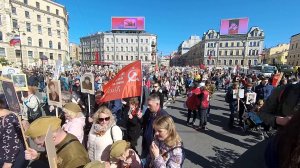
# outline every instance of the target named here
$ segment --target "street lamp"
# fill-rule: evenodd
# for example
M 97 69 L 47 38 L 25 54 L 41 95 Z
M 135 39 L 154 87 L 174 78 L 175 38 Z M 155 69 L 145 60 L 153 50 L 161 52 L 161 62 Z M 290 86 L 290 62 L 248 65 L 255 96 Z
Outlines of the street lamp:
M 19 35 L 20 41 L 20 51 L 21 65 L 21 69 L 23 69 L 23 62 L 22 51 L 22 47 L 21 34 L 22 30 L 21 32 L 18 26 L 16 29 Z M 12 33 L 15 34 L 16 33 L 13 29 Z M 23 31 L 22 35 L 26 35 Z

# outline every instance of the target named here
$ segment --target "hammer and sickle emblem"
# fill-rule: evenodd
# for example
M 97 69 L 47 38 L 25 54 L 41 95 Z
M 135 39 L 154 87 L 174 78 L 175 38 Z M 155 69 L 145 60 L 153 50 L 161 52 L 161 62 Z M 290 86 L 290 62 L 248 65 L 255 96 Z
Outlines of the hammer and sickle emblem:
M 129 83 L 130 82 L 132 82 L 139 81 L 137 72 L 135 70 L 131 70 L 128 74 Z

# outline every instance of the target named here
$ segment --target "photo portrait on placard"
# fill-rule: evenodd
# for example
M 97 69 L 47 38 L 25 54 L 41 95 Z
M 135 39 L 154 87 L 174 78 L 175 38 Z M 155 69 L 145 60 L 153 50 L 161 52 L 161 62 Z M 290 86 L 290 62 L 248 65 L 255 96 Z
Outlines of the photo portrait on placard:
M 84 74 L 81 78 L 80 83 L 81 81 L 81 92 L 84 93 L 94 94 L 94 77 L 92 73 L 88 73 Z
M 13 84 L 12 82 L 4 81 L 2 81 L 2 86 L 6 101 L 7 101 L 7 105 L 8 105 L 10 110 L 17 113 L 21 113 L 21 110 L 17 95 Z
M 256 95 L 258 94 L 254 93 L 247 93 L 246 105 L 247 104 L 254 104 L 256 101 Z
M 61 88 L 60 81 L 58 80 L 51 80 L 48 84 L 47 89 L 47 93 L 48 101 L 49 105 L 57 106 L 58 107 L 62 107 L 61 94 Z
M 17 91 L 28 91 L 27 80 L 27 79 L 25 74 L 15 74 L 17 75 L 12 75 L 12 79 L 15 87 Z

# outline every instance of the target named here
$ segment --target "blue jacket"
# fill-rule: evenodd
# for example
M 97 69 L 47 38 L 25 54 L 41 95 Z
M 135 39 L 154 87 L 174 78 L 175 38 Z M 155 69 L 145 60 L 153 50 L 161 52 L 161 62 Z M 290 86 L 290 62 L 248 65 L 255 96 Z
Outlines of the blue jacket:
M 268 84 L 264 85 L 261 84 L 259 85 L 255 88 L 255 92 L 257 93 L 257 100 L 264 99 L 262 100 L 266 100 L 271 94 L 274 88 L 273 86 Z
M 112 114 L 117 114 L 121 109 L 122 111 L 122 104 L 121 99 L 116 99 L 118 100 L 113 100 L 109 102 L 108 108 L 112 111 Z

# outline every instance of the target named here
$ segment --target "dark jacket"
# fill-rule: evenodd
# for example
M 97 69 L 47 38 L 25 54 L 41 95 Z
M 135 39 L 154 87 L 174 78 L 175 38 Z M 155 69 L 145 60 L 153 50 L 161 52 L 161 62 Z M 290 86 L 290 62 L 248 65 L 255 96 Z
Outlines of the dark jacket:
M 160 108 L 158 112 L 157 112 L 155 116 L 153 114 L 155 113 L 150 112 L 150 111 L 148 108 L 142 118 L 143 137 L 142 144 L 143 150 L 142 154 L 143 156 L 141 157 L 146 157 L 149 153 L 149 148 L 153 140 L 154 134 L 155 133 L 153 129 L 153 122 L 157 117 L 162 116 L 169 115 L 164 109 Z
M 294 114 L 295 114 L 294 108 L 299 101 L 300 97 L 300 83 L 296 84 L 291 84 L 280 87 L 275 88 L 270 96 L 265 102 L 263 106 L 259 115 L 266 124 L 273 126 L 275 126 L 275 117 L 278 116 L 283 116 L 281 117 L 290 116 Z
M 262 84 L 258 85 L 255 89 L 256 94 L 257 92 L 257 100 L 264 99 L 262 100 L 266 100 L 271 94 L 274 88 L 273 86 L 268 84 L 267 85 L 263 85 Z

